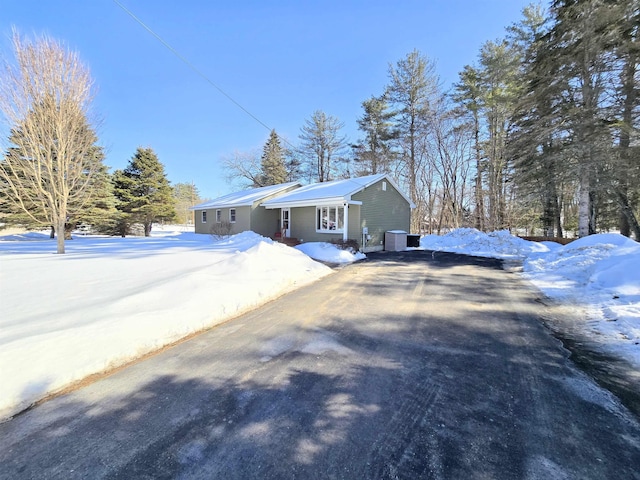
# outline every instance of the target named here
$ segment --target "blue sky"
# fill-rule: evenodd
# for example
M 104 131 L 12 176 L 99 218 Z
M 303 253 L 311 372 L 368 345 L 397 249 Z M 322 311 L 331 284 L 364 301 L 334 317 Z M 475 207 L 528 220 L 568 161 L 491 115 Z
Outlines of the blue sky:
M 344 121 L 344 134 L 354 142 L 358 137 L 356 119 L 362 114 L 361 103 L 372 95 L 381 94 L 388 80 L 388 67 L 415 49 L 435 61 L 443 86 L 448 90 L 465 64 L 474 63 L 483 42 L 503 38 L 506 26 L 520 20 L 522 8 L 532 2 L 520 0 L 338 0 L 314 1 L 118 0 L 206 76 L 261 121 L 295 144 L 305 120 L 317 109 Z M 237 189 L 227 181 L 220 160 L 238 151 L 261 150 L 270 132 L 188 67 L 111 0 L 2 0 L 0 7 L 0 49 L 7 54 L 12 25 L 25 35 L 47 33 L 77 51 L 90 68 L 98 90 L 93 109 L 103 120 L 98 132 L 107 155 L 106 162 L 112 169 L 124 168 L 138 146 L 154 148 L 172 183 L 195 182 L 203 198 L 213 198 Z

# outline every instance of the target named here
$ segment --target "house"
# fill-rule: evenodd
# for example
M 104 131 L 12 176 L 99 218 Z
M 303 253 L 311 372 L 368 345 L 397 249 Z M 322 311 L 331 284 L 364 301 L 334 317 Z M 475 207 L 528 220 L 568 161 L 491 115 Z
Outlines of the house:
M 383 249 L 385 232 L 391 230 L 403 230 L 409 232 L 411 211 L 415 206 L 387 174 L 379 174 L 300 186 L 294 183 L 265 187 L 232 194 L 192 208 L 196 211 L 196 233 L 209 233 L 203 222 L 213 215 L 212 222 L 230 218 L 232 208 L 235 212 L 236 227 L 232 233 L 248 229 L 265 236 L 293 237 L 305 242 L 323 242 L 355 240 L 365 252 Z M 245 206 L 247 212 L 243 216 L 250 216 L 250 221 L 239 222 L 240 198 L 251 198 L 251 207 Z
M 210 201 L 191 207 L 191 210 L 195 211 L 195 232 L 208 234 L 215 230 L 216 225 L 228 222 L 230 227 L 230 233 L 234 234 L 249 230 L 253 231 L 261 235 L 269 237 L 273 236 L 279 229 L 280 214 L 276 211 L 264 209 L 261 203 L 274 197 L 292 190 L 301 186 L 300 182 L 291 182 L 283 184 L 250 189 L 226 195 Z

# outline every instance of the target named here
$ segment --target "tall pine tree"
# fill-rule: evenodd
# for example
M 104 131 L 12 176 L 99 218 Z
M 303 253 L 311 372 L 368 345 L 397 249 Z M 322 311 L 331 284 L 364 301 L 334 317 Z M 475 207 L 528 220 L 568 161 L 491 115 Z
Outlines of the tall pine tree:
M 389 110 L 389 106 L 383 97 L 373 97 L 361 103 L 364 113 L 357 121 L 359 130 L 365 135 L 353 148 L 355 156 L 354 160 L 357 166 L 356 174 L 365 175 L 390 172 L 391 164 L 397 155 L 393 147 L 393 142 L 399 135 L 393 127 L 392 119 L 395 114 Z
M 402 153 L 400 158 L 405 182 L 408 186 L 409 196 L 417 208 L 412 211 L 411 231 L 419 232 L 421 228 L 421 222 L 427 214 L 427 209 L 419 187 L 420 177 L 425 175 L 429 176 L 424 153 L 425 148 L 424 144 L 429 126 L 429 117 L 431 113 L 431 104 L 439 100 L 438 78 L 435 72 L 435 64 L 415 50 L 393 65 L 389 65 L 389 83 L 386 88 L 385 97 L 389 102 L 394 113 L 394 125 L 398 132 L 399 143 Z
M 259 183 L 258 187 L 265 186 L 275 185 L 287 182 L 287 170 L 285 165 L 284 152 L 277 134 L 273 129 L 270 134 L 269 138 L 264 147 L 261 159 L 261 171 L 259 177 Z

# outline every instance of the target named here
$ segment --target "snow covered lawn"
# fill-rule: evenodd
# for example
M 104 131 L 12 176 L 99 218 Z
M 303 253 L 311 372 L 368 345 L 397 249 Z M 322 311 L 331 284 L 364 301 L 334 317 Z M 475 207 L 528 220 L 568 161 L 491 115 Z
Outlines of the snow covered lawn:
M 151 238 L 79 236 L 66 244 L 66 255 L 55 255 L 55 242 L 49 240 L 47 232 L 0 236 L 0 419 L 8 417 L 47 395 L 95 373 L 111 368 L 226 320 L 330 273 L 331 269 L 297 250 L 247 231 L 216 243 L 209 236 L 155 227 Z M 355 260 L 342 258 L 343 252 L 335 248 L 315 248 L 323 261 L 340 262 Z
M 582 334 L 590 338 L 605 350 L 626 359 L 640 368 L 640 244 L 619 234 L 598 234 L 579 239 L 565 246 L 550 242 L 539 243 L 526 241 L 511 235 L 505 231 L 486 234 L 474 229 L 459 229 L 442 236 L 431 235 L 421 238 L 421 248 L 432 250 L 455 252 L 478 256 L 492 257 L 523 262 L 523 277 L 531 282 L 546 296 L 568 305 L 584 308 L 586 317 L 581 325 Z

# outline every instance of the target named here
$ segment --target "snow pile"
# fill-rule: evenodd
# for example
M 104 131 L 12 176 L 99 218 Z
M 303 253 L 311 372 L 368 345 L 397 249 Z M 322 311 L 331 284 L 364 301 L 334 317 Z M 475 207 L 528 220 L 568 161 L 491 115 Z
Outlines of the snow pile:
M 430 235 L 421 238 L 421 248 L 505 259 L 518 259 L 523 261 L 523 276 L 549 297 L 567 304 L 586 307 L 588 317 L 585 321 L 583 333 L 611 352 L 615 352 L 640 367 L 640 244 L 618 234 L 598 234 L 579 239 L 565 246 L 551 242 L 536 243 L 523 240 L 504 232 L 483 233 L 473 229 L 460 229 L 443 236 Z
M 640 365 L 640 244 L 618 234 L 598 234 L 579 239 L 564 247 L 556 249 L 545 255 L 532 255 L 523 263 L 524 277 L 528 279 L 548 296 L 569 304 L 588 305 L 586 322 L 597 340 L 616 350 L 620 354 Z
M 487 234 L 472 228 L 461 228 L 442 236 L 436 235 L 428 235 L 421 238 L 421 247 L 430 250 L 453 252 L 473 255 L 475 256 L 508 259 L 524 259 L 529 253 L 549 251 L 549 247 L 540 243 L 530 242 L 514 236 L 507 231 L 498 231 Z
M 9 416 L 43 397 L 87 376 L 121 364 L 230 318 L 330 273 L 331 269 L 312 260 L 301 252 L 249 231 L 215 243 L 210 236 L 165 229 L 152 232 L 152 238 L 82 236 L 66 243 L 67 255 L 55 255 L 55 241 L 48 240 L 48 232 L 0 237 L 0 302 L 2 309 L 0 320 L 0 419 Z
M 334 244 L 323 242 L 309 242 L 294 247 L 308 256 L 316 260 L 329 263 L 334 263 L 338 264 L 345 263 L 349 263 L 366 258 L 366 255 L 360 252 L 353 253 L 352 251 L 340 249 Z

